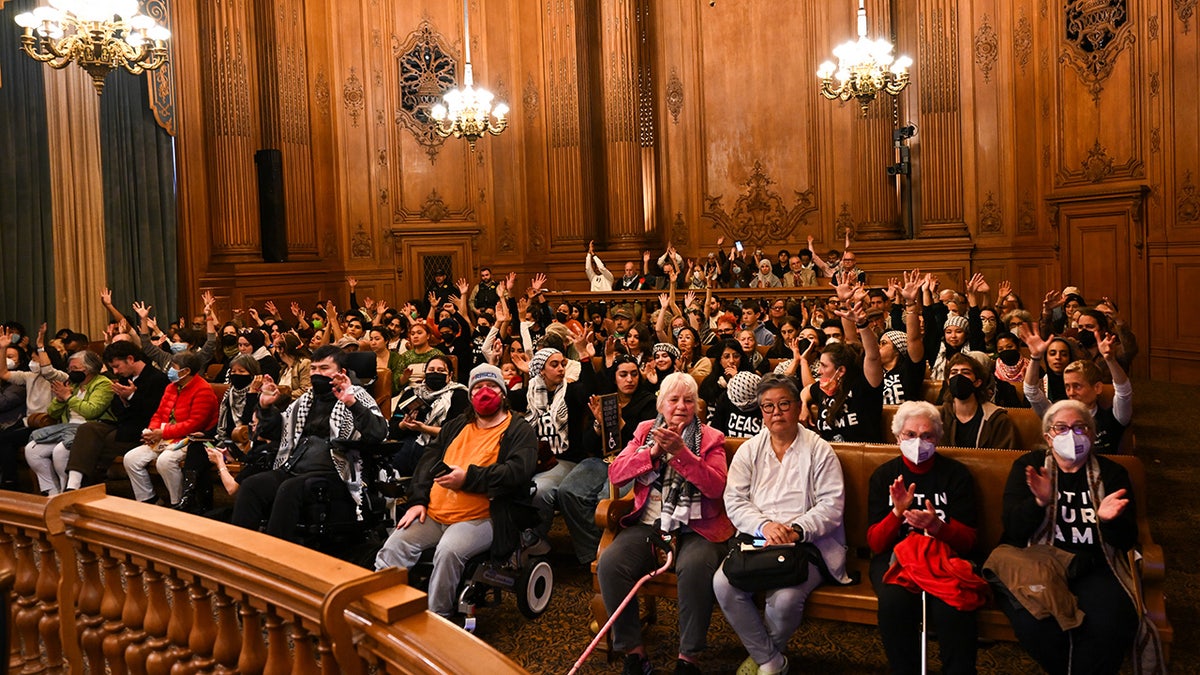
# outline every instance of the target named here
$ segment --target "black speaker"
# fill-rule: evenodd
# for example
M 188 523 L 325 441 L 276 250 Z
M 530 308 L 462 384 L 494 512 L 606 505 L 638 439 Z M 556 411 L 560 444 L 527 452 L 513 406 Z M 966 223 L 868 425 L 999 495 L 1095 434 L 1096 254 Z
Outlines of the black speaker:
M 288 254 L 286 231 L 286 207 L 281 150 L 276 149 L 262 149 L 255 153 L 258 184 L 261 249 L 264 262 L 286 262 Z

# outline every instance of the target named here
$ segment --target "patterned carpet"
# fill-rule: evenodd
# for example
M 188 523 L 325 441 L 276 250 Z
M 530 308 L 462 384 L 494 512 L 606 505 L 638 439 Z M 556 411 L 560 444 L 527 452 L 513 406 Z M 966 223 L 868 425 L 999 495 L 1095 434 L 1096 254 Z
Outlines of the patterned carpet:
M 1177 634 L 1171 656 L 1171 673 L 1200 673 L 1200 645 L 1193 641 L 1200 635 L 1200 550 L 1195 533 L 1200 530 L 1200 507 L 1192 499 L 1200 479 L 1200 464 L 1193 455 L 1200 446 L 1200 432 L 1187 416 L 1178 414 L 1177 402 L 1200 399 L 1200 388 L 1139 381 L 1135 386 L 1138 452 L 1146 465 L 1154 496 L 1150 503 L 1155 539 L 1164 546 L 1167 557 L 1168 613 Z M 504 597 L 501 606 L 480 609 L 477 635 L 534 673 L 567 674 L 592 637 L 588 630 L 592 584 L 590 571 L 570 561 L 568 537 L 560 522 L 551 534 L 556 586 L 549 610 L 533 622 L 520 615 L 510 594 Z M 793 673 L 887 673 L 887 664 L 877 631 L 873 627 L 825 621 L 806 621 L 788 644 Z M 678 636 L 674 603 L 658 602 L 658 623 L 645 631 L 647 649 L 658 673 L 673 673 Z M 703 668 L 705 673 L 733 673 L 747 654 L 719 611 L 715 611 Z M 979 673 L 1036 673 L 1041 671 L 1016 644 L 1000 643 L 980 646 L 978 661 Z M 597 652 L 589 658 L 580 673 L 619 673 L 620 662 L 607 663 L 604 653 Z M 930 643 L 931 672 L 939 672 L 936 643 Z M 1123 672 L 1133 672 L 1127 663 Z

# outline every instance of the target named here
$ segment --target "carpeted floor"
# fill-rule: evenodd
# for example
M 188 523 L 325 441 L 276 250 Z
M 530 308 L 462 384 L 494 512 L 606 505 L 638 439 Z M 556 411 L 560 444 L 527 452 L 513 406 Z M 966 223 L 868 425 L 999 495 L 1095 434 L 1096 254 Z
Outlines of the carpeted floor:
M 1200 400 L 1200 388 L 1144 381 L 1135 383 L 1135 417 L 1138 451 L 1146 465 L 1153 497 L 1149 502 L 1155 538 L 1166 550 L 1168 615 L 1176 631 L 1170 666 L 1171 673 L 1200 673 L 1200 644 L 1191 642 L 1200 635 L 1200 550 L 1195 533 L 1200 530 L 1200 506 L 1191 502 L 1194 487 L 1200 483 L 1200 466 L 1191 455 L 1200 445 L 1200 429 L 1191 418 L 1189 401 Z M 540 619 L 531 622 L 520 615 L 510 594 L 500 606 L 480 610 L 478 636 L 534 673 L 558 674 L 567 673 L 593 636 L 588 631 L 593 582 L 587 569 L 569 562 L 567 532 L 560 524 L 552 534 L 556 584 L 550 608 Z M 873 627 L 824 621 L 806 621 L 788 645 L 793 673 L 887 673 L 887 666 L 878 634 Z M 747 655 L 718 609 L 714 614 L 703 670 L 707 673 L 731 674 Z M 672 673 L 678 637 L 674 604 L 663 600 L 658 606 L 658 622 L 646 631 L 646 645 L 659 673 Z M 1039 669 L 1016 644 L 1000 643 L 980 647 L 978 661 L 979 673 L 1038 673 Z M 602 652 L 591 656 L 580 673 L 620 673 L 620 662 L 607 663 Z M 930 672 L 938 672 L 936 658 Z M 936 656 L 936 644 L 929 649 Z

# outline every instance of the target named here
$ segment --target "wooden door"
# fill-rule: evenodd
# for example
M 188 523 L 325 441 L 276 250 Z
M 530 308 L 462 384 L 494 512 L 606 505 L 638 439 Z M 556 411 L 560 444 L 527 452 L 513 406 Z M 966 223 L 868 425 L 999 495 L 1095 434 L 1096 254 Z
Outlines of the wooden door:
M 1052 195 L 1049 200 L 1057 209 L 1057 222 L 1060 244 L 1062 283 L 1059 287 L 1076 286 L 1089 304 L 1094 304 L 1107 297 L 1116 303 L 1121 316 L 1130 323 L 1135 335 L 1147 337 L 1149 309 L 1147 295 L 1149 265 L 1147 261 L 1143 216 L 1144 198 L 1148 191 L 1143 185 L 1120 191 Z
M 432 284 L 437 270 L 445 270 L 452 285 L 458 278 L 465 278 L 474 285 L 478 278 L 473 252 L 479 229 L 437 230 L 436 231 L 394 230 L 396 273 L 396 287 L 403 295 L 399 302 L 424 299 L 428 286 Z

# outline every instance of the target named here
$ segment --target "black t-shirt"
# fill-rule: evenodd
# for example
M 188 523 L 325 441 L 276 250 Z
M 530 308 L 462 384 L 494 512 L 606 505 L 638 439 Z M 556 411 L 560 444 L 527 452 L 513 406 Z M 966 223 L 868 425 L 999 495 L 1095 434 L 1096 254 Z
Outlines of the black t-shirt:
M 881 521 L 893 507 L 890 496 L 889 487 L 897 476 L 902 476 L 905 486 L 916 484 L 912 508 L 924 509 L 925 501 L 929 500 L 940 518 L 946 522 L 954 520 L 973 528 L 977 526 L 977 516 L 974 481 L 968 469 L 962 463 L 948 457 L 938 454 L 931 469 L 923 474 L 914 473 L 900 456 L 878 467 L 871 476 L 869 483 L 868 503 L 869 523 L 873 525 Z M 904 522 L 901 526 L 899 542 L 913 530 Z M 890 549 L 880 555 L 891 556 Z
M 732 404 L 729 399 L 727 393 L 723 393 L 719 399 L 710 421 L 710 426 L 723 433 L 728 438 L 749 438 L 758 434 L 762 427 L 762 415 L 757 406 L 753 406 L 750 411 L 743 411 Z
M 983 421 L 983 408 L 980 406 L 970 421 L 966 422 L 959 421 L 955 426 L 954 445 L 958 447 L 971 448 L 977 446 L 976 442 L 979 436 L 980 427 Z
M 856 385 L 851 388 L 837 414 L 833 419 L 829 418 L 830 407 L 834 399 L 825 395 L 817 382 L 810 386 L 811 399 L 818 409 L 816 420 L 816 430 L 823 439 L 830 442 L 858 442 L 879 443 L 883 442 L 881 422 L 882 410 L 882 385 L 874 388 L 864 379 L 860 379 Z
M 1117 454 L 1119 450 L 1119 444 L 1127 427 L 1118 422 L 1111 408 L 1098 406 L 1094 417 L 1097 429 L 1097 437 L 1093 445 L 1094 451 L 1100 454 Z
M 1073 552 L 1090 552 L 1099 550 L 1098 521 L 1096 514 L 1097 505 L 1091 503 L 1091 497 L 1087 483 L 1087 474 L 1085 469 L 1074 473 L 1058 471 L 1058 509 L 1056 517 L 1055 546 Z
M 884 405 L 897 405 L 909 401 L 923 401 L 923 387 L 926 365 L 924 361 L 915 363 L 905 355 L 900 355 L 895 366 L 884 373 L 882 397 Z

